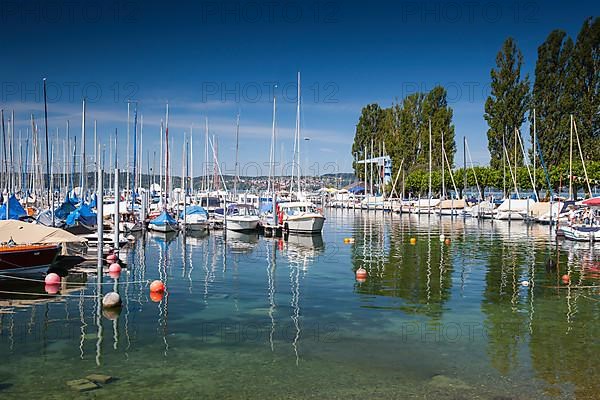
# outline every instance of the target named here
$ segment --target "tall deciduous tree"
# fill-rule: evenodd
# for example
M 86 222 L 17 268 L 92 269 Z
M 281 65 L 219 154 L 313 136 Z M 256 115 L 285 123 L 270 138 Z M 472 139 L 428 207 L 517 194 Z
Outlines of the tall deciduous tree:
M 503 138 L 505 130 L 509 133 L 504 137 L 507 149 L 513 149 L 515 144 L 514 129 L 521 127 L 525 120 L 525 113 L 529 105 L 529 79 L 527 75 L 521 79 L 522 54 L 513 39 L 509 37 L 504 43 L 496 58 L 496 68 L 491 70 L 491 93 L 485 103 L 485 118 L 489 127 L 487 134 L 488 140 L 488 147 L 491 157 L 490 166 L 497 168 L 502 166 L 503 148 Z M 522 153 L 518 150 L 516 163 L 522 163 Z M 511 159 L 511 164 L 514 165 L 515 161 Z
M 374 152 L 378 152 L 385 136 L 384 131 L 386 125 L 384 122 L 385 116 L 385 112 L 378 104 L 374 103 L 363 107 L 356 129 L 352 150 L 354 158 L 353 166 L 356 176 L 360 178 L 364 178 L 364 164 L 358 164 L 357 161 L 362 160 L 371 156 L 371 144 L 373 144 Z
M 585 159 L 598 159 L 600 154 L 600 30 L 600 17 L 586 19 L 578 35 L 573 54 L 573 59 L 569 73 L 573 81 L 574 91 L 577 95 L 575 107 L 575 119 L 578 125 L 578 131 L 582 140 L 583 154 Z
M 545 41 L 538 49 L 538 57 L 535 70 L 535 79 L 532 96 L 530 118 L 531 123 L 530 130 L 531 139 L 533 142 L 533 110 L 535 110 L 537 133 L 537 140 L 546 164 L 551 165 L 568 162 L 570 113 L 574 112 L 574 106 L 577 95 L 574 91 L 573 78 L 569 72 L 573 53 L 573 42 L 564 31 L 554 30 L 549 35 Z

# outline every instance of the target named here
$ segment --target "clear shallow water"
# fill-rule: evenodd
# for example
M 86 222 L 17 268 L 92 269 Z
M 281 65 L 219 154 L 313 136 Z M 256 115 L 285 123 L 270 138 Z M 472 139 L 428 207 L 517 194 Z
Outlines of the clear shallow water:
M 70 286 L 66 296 L 24 305 L 19 299 L 33 300 L 37 296 L 0 294 L 0 397 L 4 398 L 146 398 L 172 394 L 180 398 L 293 398 L 538 399 L 600 399 L 600 381 L 594 377 L 599 369 L 600 297 L 597 288 L 574 289 L 573 286 L 600 286 L 600 250 L 587 244 L 556 243 L 546 227 L 502 222 L 394 215 L 347 210 L 331 210 L 321 237 L 291 236 L 286 240 L 228 233 L 226 243 L 219 231 L 203 238 L 147 234 L 127 255 L 129 269 L 121 275 L 118 290 L 126 303 L 118 317 L 98 314 L 94 278 L 71 273 L 68 282 L 90 282 L 84 286 Z M 111 375 L 118 379 L 92 392 L 80 394 L 67 387 L 66 382 L 95 372 Z M 169 293 L 158 302 L 152 301 L 143 280 L 164 279 Z M 43 285 L 0 281 L 0 290 L 43 293 Z M 355 282 L 354 271 L 362 265 L 370 274 L 365 283 Z M 572 285 L 564 285 L 559 278 L 570 270 Z M 104 291 L 112 290 L 112 279 L 107 276 Z M 439 241 L 441 231 L 452 241 L 448 244 Z M 549 258 L 558 263 L 558 269 L 547 268 Z M 523 280 L 531 281 L 528 287 L 520 285 Z M 355 243 L 343 243 L 350 236 Z

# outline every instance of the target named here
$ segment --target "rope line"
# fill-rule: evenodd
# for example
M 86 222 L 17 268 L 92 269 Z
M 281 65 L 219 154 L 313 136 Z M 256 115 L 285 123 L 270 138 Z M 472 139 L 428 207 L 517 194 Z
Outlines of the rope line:
M 41 283 L 45 283 L 45 280 L 39 279 L 29 278 L 11 275 L 8 275 L 0 273 L 0 278 L 6 278 L 24 281 L 37 282 Z M 138 281 L 112 282 L 102 282 L 101 284 L 105 285 L 109 285 L 120 284 L 120 285 L 129 283 L 130 284 L 142 283 L 149 284 L 151 280 L 140 280 Z M 77 285 L 79 286 L 91 284 L 97 284 L 97 282 L 66 282 L 63 284 L 70 285 Z

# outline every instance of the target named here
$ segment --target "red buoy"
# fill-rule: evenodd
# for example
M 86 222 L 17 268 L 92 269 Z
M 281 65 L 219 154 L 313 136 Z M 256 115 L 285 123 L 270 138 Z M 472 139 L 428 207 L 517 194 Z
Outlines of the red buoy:
M 60 276 L 58 274 L 54 273 L 50 273 L 45 277 L 45 281 L 46 285 L 59 285 L 61 280 Z
M 163 293 L 165 290 L 165 286 L 163 282 L 159 280 L 154 280 L 150 285 L 150 292 L 153 293 Z
M 46 284 L 45 287 L 45 291 L 49 294 L 57 294 L 59 290 L 59 285 L 57 284 Z
M 366 280 L 367 276 L 368 275 L 366 270 L 364 268 L 360 267 L 356 272 L 356 280 L 360 282 L 364 282 Z
M 561 277 L 562 281 L 564 284 L 568 284 L 570 282 L 570 278 L 568 274 L 566 274 Z
M 121 267 L 118 263 L 112 263 L 109 267 L 109 272 L 114 273 L 120 273 L 122 268 Z

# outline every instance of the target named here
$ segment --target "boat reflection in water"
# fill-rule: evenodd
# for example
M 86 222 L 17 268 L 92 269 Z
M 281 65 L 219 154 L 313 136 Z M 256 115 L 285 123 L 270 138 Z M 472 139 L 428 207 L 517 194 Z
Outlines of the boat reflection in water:
M 226 243 L 230 250 L 234 253 L 243 253 L 252 251 L 257 245 L 259 240 L 259 234 L 254 232 L 230 231 L 232 230 L 226 232 Z
M 307 271 L 311 264 L 315 262 L 317 258 L 325 252 L 325 246 L 321 233 L 310 235 L 302 234 L 290 234 L 285 237 L 285 248 L 287 257 L 290 265 L 299 267 L 302 271 Z

